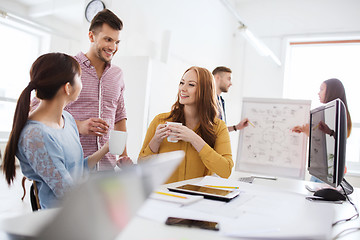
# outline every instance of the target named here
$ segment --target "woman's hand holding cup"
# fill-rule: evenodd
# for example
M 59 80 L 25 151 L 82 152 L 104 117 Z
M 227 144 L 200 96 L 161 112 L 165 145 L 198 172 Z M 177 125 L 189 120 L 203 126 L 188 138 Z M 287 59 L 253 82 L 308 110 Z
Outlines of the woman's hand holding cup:
M 168 143 L 169 142 L 175 143 L 179 141 L 178 140 L 177 137 L 170 133 L 174 132 L 174 130 L 170 130 L 169 128 L 170 132 L 167 138 Z M 170 128 L 169 127 L 169 126 L 174 125 L 182 125 L 182 123 L 176 122 L 167 122 L 166 125 L 166 127 Z

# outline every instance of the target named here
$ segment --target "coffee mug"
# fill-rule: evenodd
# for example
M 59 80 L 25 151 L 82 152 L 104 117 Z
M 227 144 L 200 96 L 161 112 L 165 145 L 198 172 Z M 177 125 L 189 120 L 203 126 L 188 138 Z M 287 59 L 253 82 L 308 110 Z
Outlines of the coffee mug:
M 174 140 L 174 136 L 170 135 L 167 137 L 167 141 L 170 142 L 175 143 L 179 141 L 175 139 Z M 173 125 L 182 125 L 182 123 L 176 122 L 166 122 L 166 126 Z
M 109 150 L 111 154 L 116 155 L 121 155 L 123 152 L 125 148 L 127 139 L 127 132 L 120 131 L 114 130 L 110 130 L 109 146 Z

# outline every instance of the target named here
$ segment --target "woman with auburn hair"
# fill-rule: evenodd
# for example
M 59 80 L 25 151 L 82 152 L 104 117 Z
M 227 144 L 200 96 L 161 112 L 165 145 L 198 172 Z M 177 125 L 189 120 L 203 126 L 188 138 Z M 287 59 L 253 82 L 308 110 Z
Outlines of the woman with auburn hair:
M 225 122 L 217 118 L 217 108 L 214 81 L 212 75 L 207 69 L 199 67 L 190 67 L 183 75 L 180 81 L 179 86 L 177 100 L 173 106 L 171 112 L 159 114 L 154 118 L 149 127 L 141 150 L 139 156 L 139 161 L 145 161 L 144 157 L 154 154 L 179 150 L 185 151 L 185 158 L 168 180 L 167 183 L 179 181 L 213 174 L 215 173 L 221 177 L 226 178 L 230 176 L 233 164 L 229 134 Z M 173 122 L 182 123 L 177 125 L 171 124 L 167 124 L 167 122 Z M 171 141 L 167 141 L 170 135 Z
M 41 208 L 43 209 L 57 206 L 58 199 L 83 176 L 86 170 L 93 167 L 109 150 L 108 143 L 89 157 L 84 158 L 79 138 L 79 133 L 74 118 L 67 112 L 62 110 L 67 104 L 77 99 L 82 88 L 81 77 L 80 79 L 81 70 L 77 61 L 70 56 L 60 53 L 49 53 L 39 57 L 33 64 L 30 71 L 30 81 L 19 97 L 14 115 L 13 126 L 6 148 L 3 165 L 3 169 L 8 185 L 12 183 L 16 175 L 15 155 L 19 160 L 22 173 L 29 179 L 35 181 Z M 36 90 L 36 95 L 40 100 L 40 106 L 30 114 L 30 98 L 32 90 Z

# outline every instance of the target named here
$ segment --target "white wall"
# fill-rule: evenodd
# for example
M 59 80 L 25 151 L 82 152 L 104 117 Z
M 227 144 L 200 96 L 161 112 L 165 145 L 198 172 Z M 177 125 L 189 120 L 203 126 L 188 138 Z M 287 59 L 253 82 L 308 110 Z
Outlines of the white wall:
M 121 41 L 117 55 L 113 62 L 122 62 L 121 57 L 149 57 L 149 62 L 151 83 L 149 109 L 147 118 L 151 120 L 154 115 L 161 112 L 168 111 L 175 100 L 178 82 L 183 72 L 192 65 L 207 67 L 210 71 L 218 65 L 224 65 L 230 67 L 233 71 L 233 85 L 228 93 L 223 95 L 226 101 L 227 119 L 229 125 L 235 124 L 240 120 L 242 97 L 282 97 L 284 76 L 283 66 L 279 67 L 269 57 L 262 57 L 246 42 L 237 29 L 238 25 L 235 19 L 218 0 L 115 0 L 104 0 L 106 6 L 117 14 L 124 21 L 124 28 L 121 34 Z M 285 56 L 284 40 L 288 37 L 316 35 L 360 33 L 360 1 L 356 0 L 290 0 L 230 0 L 230 3 L 237 7 L 237 12 L 244 22 L 254 34 L 264 41 L 267 45 L 280 59 L 284 64 Z M 52 37 L 51 51 L 61 51 L 74 54 L 81 50 L 86 52 L 89 45 L 87 37 L 88 24 L 83 17 L 83 22 L 78 25 L 64 27 L 61 23 L 43 18 L 43 24 L 50 23 L 55 30 Z M 14 13 L 18 12 L 22 16 L 26 15 L 26 9 L 8 0 L 0 0 L 0 8 L 12 8 Z M 125 73 L 125 81 L 127 94 L 137 93 L 138 86 L 134 86 L 131 74 Z M 234 159 L 236 159 L 238 132 L 232 132 L 231 137 Z M 129 110 L 138 107 L 140 103 L 127 101 L 126 105 Z M 139 115 L 128 115 L 129 123 Z M 82 0 L 85 6 L 88 0 Z M 143 67 L 141 71 L 147 71 Z
M 283 92 L 284 74 L 284 67 L 286 51 L 285 40 L 290 37 L 300 37 L 304 38 L 309 37 L 339 36 L 340 37 L 358 35 L 360 34 L 360 16 L 358 13 L 360 10 L 360 1 L 354 0 L 337 1 L 335 0 L 320 0 L 316 1 L 308 0 L 295 1 L 281 0 L 273 0 L 269 1 L 259 0 L 244 0 L 240 1 L 232 1 L 237 8 L 239 15 L 243 17 L 244 22 L 254 34 L 260 38 L 279 58 L 283 64 L 280 68 L 269 57 L 260 57 L 249 44 L 245 44 L 244 60 L 242 68 L 242 74 L 243 86 L 240 90 L 244 97 L 266 97 L 277 98 L 282 97 Z M 360 177 L 347 176 L 348 181 L 355 186 L 360 186 Z M 315 95 L 317 91 L 315 88 L 314 93 Z
M 358 13 L 360 10 L 360 1 L 354 0 L 336 1 L 338 0 L 319 0 L 315 1 L 309 0 L 290 1 L 286 0 L 273 0 L 269 1 L 259 0 L 244 0 L 240 1 L 235 1 L 239 15 L 243 18 L 245 24 L 259 37 L 264 41 L 267 45 L 282 61 L 283 65 L 279 67 L 275 64 L 267 57 L 261 57 L 246 43 L 246 47 L 243 76 L 244 85 L 242 90 L 245 97 L 282 97 L 283 87 L 283 78 L 285 55 L 285 51 L 284 40 L 288 37 L 300 36 L 305 37 L 310 36 L 341 35 L 360 33 L 360 16 Z
M 226 65 L 235 69 L 242 58 L 242 54 L 238 54 L 242 49 L 242 41 L 238 41 L 234 35 L 236 31 L 236 24 L 226 10 L 218 0 L 200 0 L 196 1 L 186 0 L 165 1 L 161 0 L 146 1 L 142 0 L 122 0 L 111 3 L 110 9 L 116 13 L 124 22 L 124 28 L 121 34 L 121 42 L 117 56 L 148 56 L 152 59 L 150 79 L 151 83 L 148 116 L 148 124 L 158 113 L 170 111 L 172 104 L 176 101 L 177 87 L 183 72 L 191 66 L 195 65 L 208 68 L 211 72 L 217 65 Z M 240 74 L 234 73 L 236 80 L 238 87 L 241 83 Z M 137 102 L 132 102 L 128 107 L 137 109 Z M 131 89 L 128 85 L 126 91 L 136 93 L 138 89 Z M 141 116 L 129 116 L 129 122 L 133 119 Z M 125 78 L 125 84 L 134 79 Z M 140 147 L 143 142 L 136 143 Z M 240 116 L 240 110 L 236 113 Z M 242 99 L 234 97 L 239 101 Z

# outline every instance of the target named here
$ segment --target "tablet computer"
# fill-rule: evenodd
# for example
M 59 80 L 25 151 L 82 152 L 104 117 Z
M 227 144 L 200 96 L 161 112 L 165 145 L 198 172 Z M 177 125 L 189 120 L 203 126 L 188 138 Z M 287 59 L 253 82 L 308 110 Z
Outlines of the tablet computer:
M 197 185 L 187 184 L 186 185 L 182 185 L 177 187 L 168 187 L 168 190 L 175 192 L 177 192 L 195 195 L 199 195 L 204 196 L 204 198 L 223 201 L 227 202 L 234 198 L 240 194 L 240 190 L 226 190 L 217 188 L 201 186 Z

